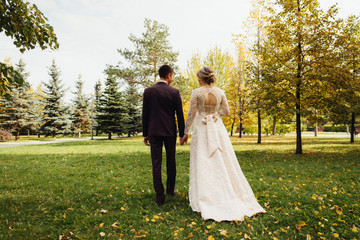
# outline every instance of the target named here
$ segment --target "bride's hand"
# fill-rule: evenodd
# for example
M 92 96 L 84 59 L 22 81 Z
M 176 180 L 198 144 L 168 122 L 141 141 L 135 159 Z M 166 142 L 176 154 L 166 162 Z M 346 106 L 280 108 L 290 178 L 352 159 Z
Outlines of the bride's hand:
M 181 145 L 184 145 L 182 144 L 187 143 L 188 139 L 188 134 L 187 135 L 186 133 L 180 141 Z

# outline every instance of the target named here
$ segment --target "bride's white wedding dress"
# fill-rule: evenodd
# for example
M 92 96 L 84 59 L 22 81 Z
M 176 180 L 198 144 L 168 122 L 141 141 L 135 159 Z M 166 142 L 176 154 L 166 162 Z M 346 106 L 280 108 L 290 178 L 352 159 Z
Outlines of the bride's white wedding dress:
M 211 219 L 218 221 L 228 221 L 237 220 L 242 221 L 245 215 L 249 217 L 262 212 L 266 212 L 258 203 L 249 184 L 244 175 L 241 169 L 231 143 L 226 129 L 222 121 L 221 117 L 229 114 L 229 106 L 225 94 L 221 89 L 214 87 L 209 88 L 205 87 L 201 87 L 192 92 L 189 111 L 185 128 L 185 134 L 189 133 L 191 126 L 193 127 L 193 131 L 191 140 L 190 161 L 190 173 L 189 196 L 190 204 L 193 211 L 200 212 L 204 220 Z

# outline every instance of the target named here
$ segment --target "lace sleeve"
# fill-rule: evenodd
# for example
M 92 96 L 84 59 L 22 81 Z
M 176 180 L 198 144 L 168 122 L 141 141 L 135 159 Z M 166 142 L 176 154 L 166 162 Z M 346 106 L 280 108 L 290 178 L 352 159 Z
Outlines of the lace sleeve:
M 229 115 L 229 107 L 228 102 L 226 96 L 224 92 L 222 92 L 221 100 L 220 104 L 221 108 L 219 112 L 220 116 L 224 117 L 225 116 Z
M 191 95 L 191 97 L 189 109 L 186 121 L 185 130 L 185 134 L 189 134 L 190 129 L 192 125 L 194 119 L 196 115 L 197 109 L 197 100 L 196 93 L 194 90 Z

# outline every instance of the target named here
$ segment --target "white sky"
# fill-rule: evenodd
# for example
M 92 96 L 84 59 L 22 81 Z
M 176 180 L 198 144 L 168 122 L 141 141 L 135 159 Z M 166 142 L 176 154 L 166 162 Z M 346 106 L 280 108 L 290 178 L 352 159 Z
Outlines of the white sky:
M 48 68 L 51 64 L 53 58 L 61 71 L 61 78 L 67 90 L 66 100 L 73 98 L 72 93 L 75 89 L 75 83 L 80 73 L 85 83 L 85 93 L 94 92 L 94 84 L 99 78 L 103 83 L 105 76 L 103 72 L 107 64 L 117 64 L 120 59 L 117 49 L 128 48 L 132 49 L 133 45 L 128 38 L 132 33 L 139 37 L 144 30 L 144 18 L 153 19 L 169 27 L 170 34 L 169 41 L 174 50 L 179 52 L 178 64 L 182 70 L 186 67 L 186 63 L 196 51 L 203 53 L 216 46 L 233 53 L 232 34 L 237 34 L 241 32 L 242 22 L 247 18 L 250 8 L 250 0 L 100 0 L 30 0 L 31 3 L 35 3 L 48 19 L 50 24 L 54 27 L 61 47 L 56 51 L 35 49 L 27 51 L 23 54 L 12 44 L 12 40 L 3 33 L 0 33 L 0 60 L 10 57 L 12 62 L 17 63 L 21 57 L 27 65 L 27 71 L 31 73 L 28 79 L 35 89 L 43 81 L 49 81 Z M 326 9 L 333 4 L 338 3 L 340 17 L 345 17 L 351 14 L 360 15 L 360 0 L 319 0 L 322 8 Z

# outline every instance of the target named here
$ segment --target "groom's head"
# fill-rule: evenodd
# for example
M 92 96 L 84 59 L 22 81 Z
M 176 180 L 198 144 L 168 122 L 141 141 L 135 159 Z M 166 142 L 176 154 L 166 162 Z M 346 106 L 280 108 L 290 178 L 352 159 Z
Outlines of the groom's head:
M 168 65 L 163 65 L 159 68 L 158 72 L 159 72 L 160 79 L 165 80 L 170 84 L 171 83 L 173 79 L 174 71 L 172 67 Z

